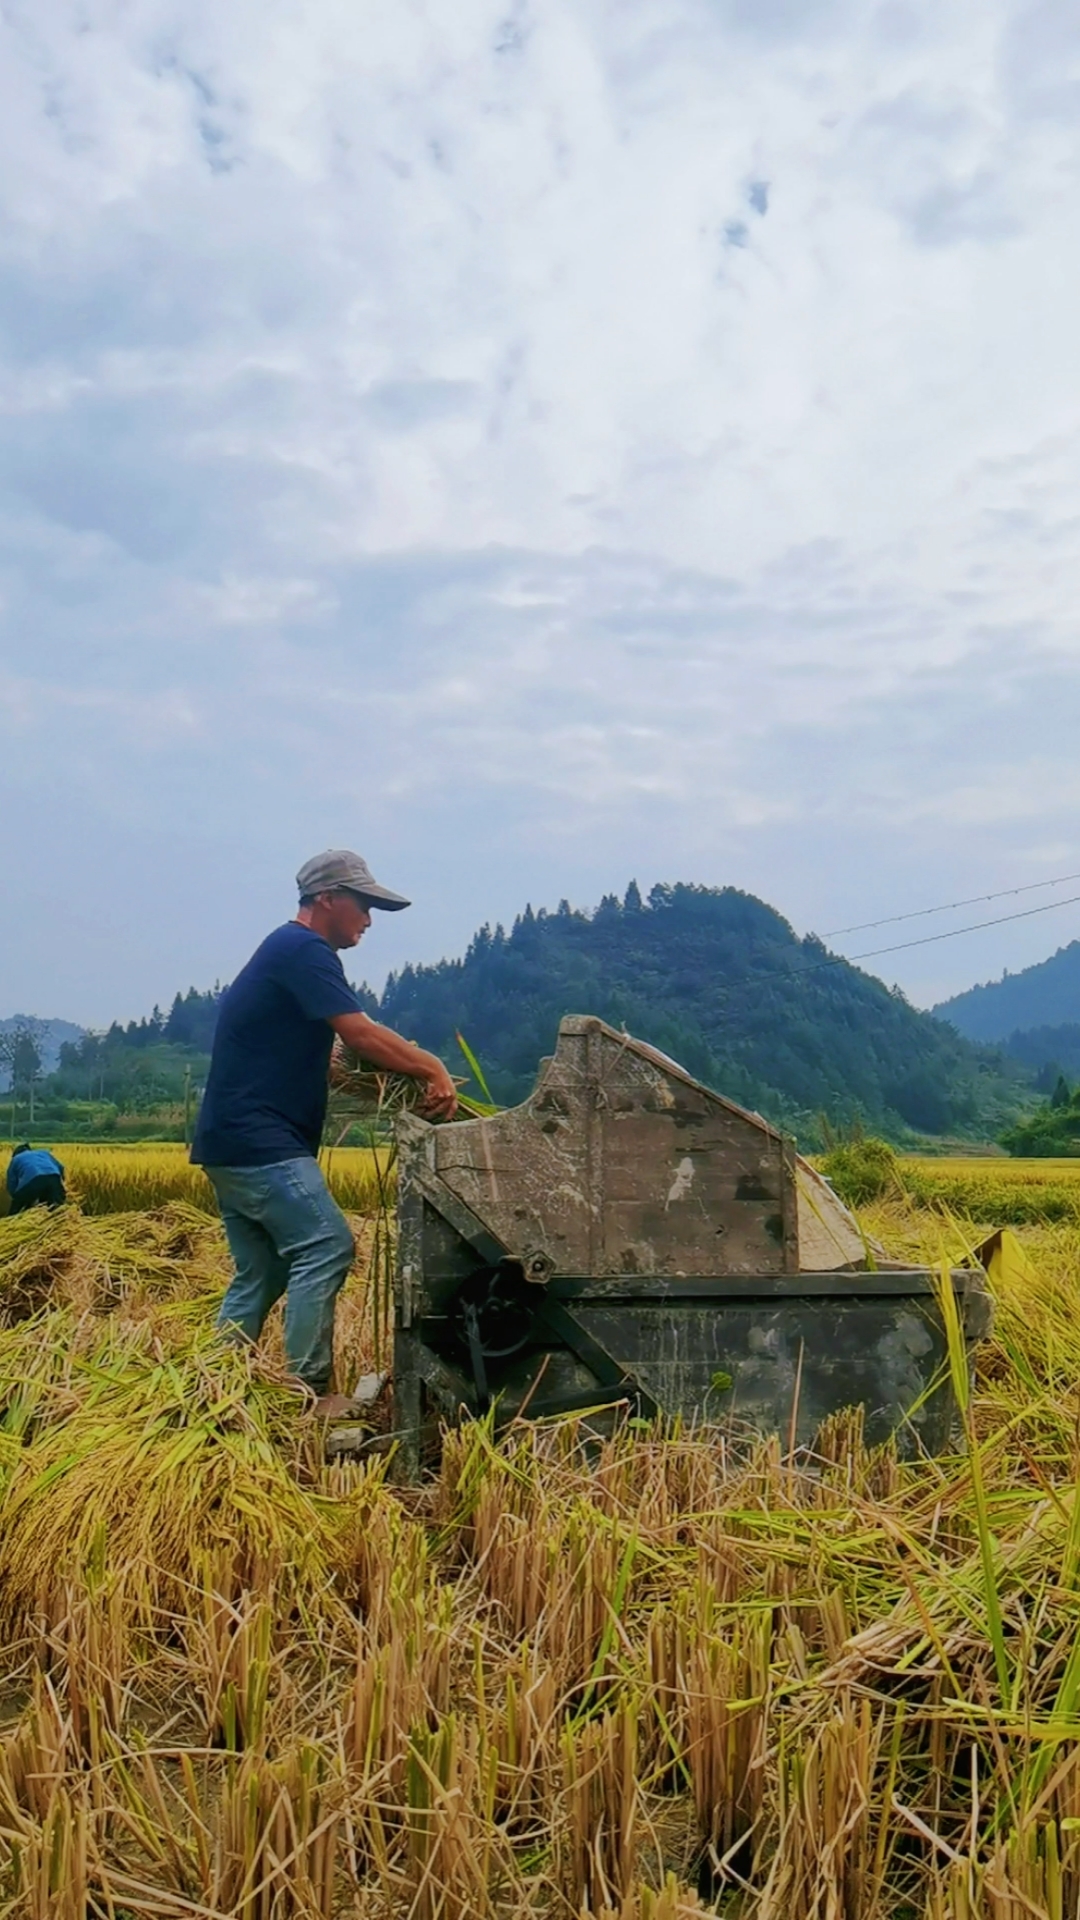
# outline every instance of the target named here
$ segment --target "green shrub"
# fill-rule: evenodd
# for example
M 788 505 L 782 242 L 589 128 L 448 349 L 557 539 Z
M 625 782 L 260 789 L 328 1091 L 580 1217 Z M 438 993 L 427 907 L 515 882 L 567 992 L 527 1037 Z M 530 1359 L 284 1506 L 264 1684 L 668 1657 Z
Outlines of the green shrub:
M 834 1145 L 820 1163 L 820 1169 L 842 1201 L 847 1205 L 857 1207 L 875 1200 L 891 1189 L 901 1187 L 898 1159 L 893 1149 L 887 1142 L 873 1136 L 861 1136 Z

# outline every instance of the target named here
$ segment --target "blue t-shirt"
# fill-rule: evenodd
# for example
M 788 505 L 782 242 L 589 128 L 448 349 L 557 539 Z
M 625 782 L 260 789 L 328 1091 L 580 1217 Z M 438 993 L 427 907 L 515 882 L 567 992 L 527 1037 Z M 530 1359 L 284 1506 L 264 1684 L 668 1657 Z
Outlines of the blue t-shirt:
M 8 1193 L 13 1199 L 31 1180 L 48 1175 L 63 1175 L 63 1165 L 46 1149 L 30 1149 L 13 1155 L 7 1168 L 6 1182 Z
M 257 1166 L 318 1154 L 327 1103 L 327 1071 L 334 1037 L 329 1018 L 361 1010 L 356 996 L 347 983 L 339 956 L 319 934 L 292 921 L 269 934 L 223 996 L 219 1010 L 208 1077 L 191 1152 L 195 1164 L 238 1167 Z

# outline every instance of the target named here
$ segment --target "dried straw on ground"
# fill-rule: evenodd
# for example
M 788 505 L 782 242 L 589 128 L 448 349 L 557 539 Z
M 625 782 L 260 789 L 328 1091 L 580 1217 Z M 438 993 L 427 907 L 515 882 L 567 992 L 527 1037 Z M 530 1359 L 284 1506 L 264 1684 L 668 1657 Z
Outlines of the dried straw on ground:
M 383 1462 L 331 1468 L 275 1365 L 219 1347 L 210 1327 L 227 1263 L 217 1227 L 193 1210 L 91 1221 L 64 1214 L 0 1223 L 0 1913 L 39 1920 L 86 1920 L 87 1915 L 482 1920 L 531 1914 L 677 1920 L 708 1903 L 756 1920 L 1007 1920 L 1080 1911 L 1080 1341 L 1075 1320 L 1080 1238 L 1064 1226 L 1027 1234 L 1031 1271 L 1012 1263 L 967 1419 L 972 1451 L 914 1468 L 863 1446 L 855 1415 L 830 1422 L 812 1472 L 770 1444 L 738 1454 L 721 1434 L 623 1432 L 589 1457 L 574 1422 L 519 1429 L 497 1444 L 485 1425 L 449 1437 L 438 1477 L 420 1496 L 394 1493 Z M 898 1251 L 950 1254 L 946 1224 L 895 1203 L 868 1218 L 868 1230 Z M 370 1359 L 371 1326 L 356 1281 L 348 1291 L 347 1340 L 360 1367 Z

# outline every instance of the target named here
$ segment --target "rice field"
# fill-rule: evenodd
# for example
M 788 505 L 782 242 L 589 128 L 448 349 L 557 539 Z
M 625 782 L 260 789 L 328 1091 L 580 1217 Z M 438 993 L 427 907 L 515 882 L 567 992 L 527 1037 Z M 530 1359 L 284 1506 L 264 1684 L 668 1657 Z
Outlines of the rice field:
M 952 1211 L 1001 1224 L 1080 1219 L 1080 1158 L 1056 1160 L 1012 1160 L 1001 1158 L 939 1158 L 907 1156 L 899 1161 L 903 1185 L 913 1199 L 924 1205 L 939 1203 Z M 68 1185 L 85 1213 L 100 1214 L 159 1207 L 175 1200 L 215 1213 L 214 1195 L 201 1169 L 191 1166 L 186 1149 L 179 1143 L 86 1144 L 53 1145 L 67 1170 Z M 373 1213 L 379 1202 L 374 1150 L 366 1147 L 325 1148 L 320 1159 L 334 1195 L 346 1212 Z M 0 1147 L 0 1188 L 8 1154 Z M 379 1149 L 384 1167 L 390 1162 L 390 1150 Z
M 228 1266 L 219 1226 L 204 1209 L 179 1200 L 122 1215 L 36 1212 L 0 1221 L 0 1913 L 18 1920 L 345 1920 L 674 1919 L 713 1910 L 745 1920 L 1062 1920 L 1080 1911 L 1080 1228 L 1066 1220 L 1019 1227 L 998 1276 L 996 1331 L 982 1349 L 957 1457 L 910 1466 L 862 1444 L 857 1414 L 829 1422 L 811 1460 L 785 1458 L 779 1442 L 738 1445 L 722 1431 L 625 1430 L 590 1452 L 575 1420 L 518 1427 L 497 1443 L 485 1423 L 448 1436 L 438 1474 L 419 1492 L 394 1489 L 386 1456 L 332 1466 L 283 1379 L 276 1333 L 257 1357 L 218 1346 L 211 1325 Z M 897 1194 L 865 1211 L 866 1228 L 897 1255 L 951 1259 L 970 1231 L 933 1206 Z M 373 1362 L 363 1247 L 341 1313 L 342 1385 Z
M 68 1188 L 86 1214 L 102 1214 L 157 1208 L 176 1200 L 214 1214 L 217 1202 L 202 1169 L 191 1165 L 186 1148 L 180 1143 L 89 1144 L 81 1143 L 51 1145 L 65 1167 Z M 342 1147 L 325 1149 L 321 1158 L 333 1194 L 344 1210 L 368 1214 L 376 1209 L 378 1188 L 373 1149 Z M 9 1153 L 0 1150 L 0 1189 Z M 389 1153 L 382 1150 L 384 1163 Z
M 911 1196 L 924 1205 L 940 1204 L 951 1210 L 999 1224 L 1016 1224 L 1061 1221 L 1080 1222 L 1080 1159 L 922 1158 L 911 1156 L 899 1160 L 902 1183 Z

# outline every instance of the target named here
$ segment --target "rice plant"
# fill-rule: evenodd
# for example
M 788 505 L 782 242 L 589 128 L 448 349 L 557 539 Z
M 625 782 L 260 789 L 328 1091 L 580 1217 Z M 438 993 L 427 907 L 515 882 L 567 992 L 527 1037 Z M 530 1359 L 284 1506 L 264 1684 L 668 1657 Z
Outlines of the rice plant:
M 213 1215 L 217 1210 L 213 1191 L 202 1169 L 191 1164 L 186 1149 L 179 1143 L 96 1145 L 58 1143 L 53 1146 L 65 1167 L 69 1193 L 85 1214 L 101 1215 L 158 1208 L 178 1200 Z M 383 1146 L 381 1163 L 374 1148 L 365 1146 L 324 1149 L 321 1160 L 334 1196 L 345 1211 L 370 1215 L 378 1204 L 380 1167 L 385 1167 L 389 1152 Z M 0 1192 L 8 1160 L 0 1153 Z
M 39 1211 L 0 1223 L 0 1913 L 17 1920 L 343 1920 L 527 1920 L 687 1920 L 713 1908 L 740 1920 L 1065 1920 L 1080 1908 L 1080 1230 L 1065 1222 L 1020 1227 L 993 1256 L 997 1319 L 970 1393 L 963 1375 L 964 1444 L 953 1458 L 910 1463 L 865 1445 L 857 1412 L 833 1417 L 808 1464 L 775 1438 L 733 1455 L 722 1432 L 620 1428 L 599 1446 L 576 1419 L 520 1423 L 497 1441 L 485 1422 L 447 1434 L 438 1473 L 421 1491 L 395 1491 L 385 1461 L 327 1464 L 317 1428 L 287 1389 L 273 1344 L 261 1358 L 217 1344 L 212 1322 L 229 1262 L 218 1223 L 197 1205 L 107 1215 Z M 867 1212 L 866 1227 L 892 1253 L 941 1264 L 970 1242 L 971 1222 L 894 1194 Z M 340 1364 L 366 1371 L 376 1333 L 361 1261 L 342 1298 Z

